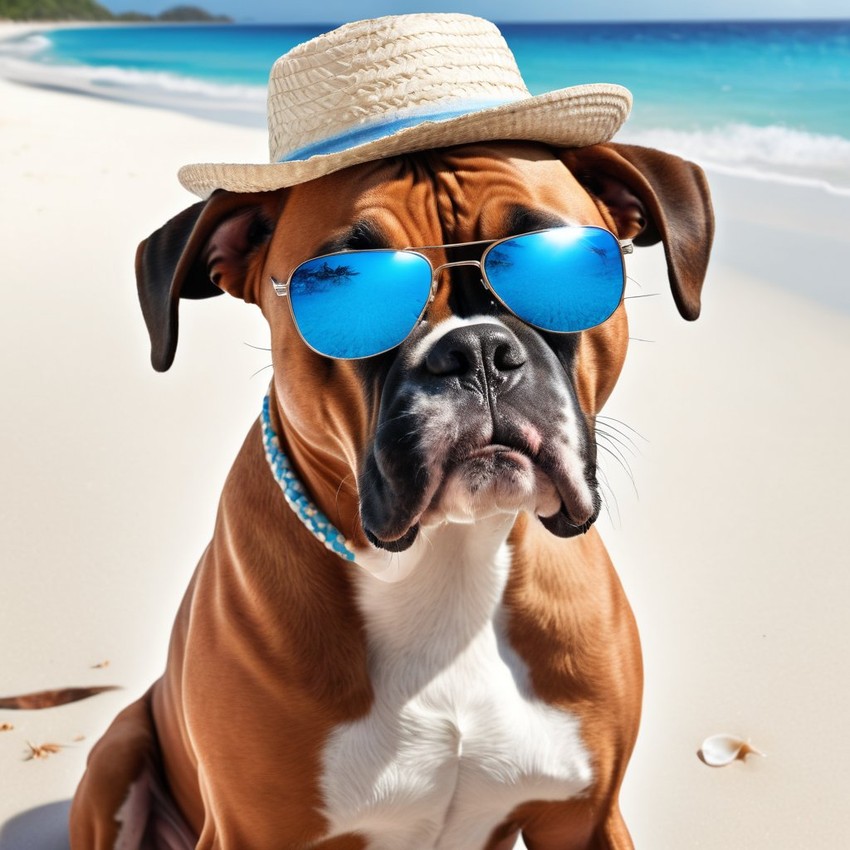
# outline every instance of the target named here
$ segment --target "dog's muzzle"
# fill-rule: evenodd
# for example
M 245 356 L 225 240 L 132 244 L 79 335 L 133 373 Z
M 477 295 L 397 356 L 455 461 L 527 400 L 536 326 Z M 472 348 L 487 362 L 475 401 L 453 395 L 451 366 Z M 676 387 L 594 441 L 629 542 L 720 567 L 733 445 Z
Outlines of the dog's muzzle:
M 420 527 L 447 522 L 470 522 L 498 513 L 515 514 L 522 509 L 536 514 L 553 534 L 566 537 L 582 533 L 596 520 L 600 503 L 595 477 L 595 446 L 565 366 L 538 332 L 511 317 L 481 316 L 469 319 L 453 317 L 435 327 L 423 325 L 399 351 L 384 385 L 378 425 L 359 480 L 362 524 L 373 545 L 399 552 L 412 544 Z

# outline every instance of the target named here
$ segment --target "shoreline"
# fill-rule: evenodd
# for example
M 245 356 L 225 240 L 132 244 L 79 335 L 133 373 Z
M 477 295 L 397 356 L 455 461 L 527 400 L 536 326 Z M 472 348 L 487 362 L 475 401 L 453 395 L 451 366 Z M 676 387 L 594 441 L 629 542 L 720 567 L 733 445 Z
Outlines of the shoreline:
M 667 150 L 694 161 L 710 172 L 732 177 L 813 189 L 844 198 L 850 198 L 850 140 L 840 136 L 820 134 L 775 125 L 759 126 L 730 122 L 726 125 L 702 130 L 674 131 L 663 127 L 647 128 L 626 124 L 615 140 Z M 220 82 L 163 71 L 139 71 L 123 67 L 58 64 L 33 61 L 23 52 L 17 56 L 4 54 L 0 48 L 0 77 L 21 84 L 50 90 L 83 94 L 111 101 L 167 110 L 227 125 L 262 129 L 266 128 L 266 86 L 257 84 Z M 181 25 L 168 22 L 0 22 L 0 44 L 32 34 L 70 28 L 95 28 L 172 27 Z M 747 157 L 728 162 L 711 153 L 718 141 L 731 133 L 738 133 L 735 160 L 739 158 L 741 149 L 751 151 Z M 770 162 L 777 145 L 786 145 L 795 151 L 809 150 L 808 161 L 784 167 Z M 816 153 L 825 145 L 832 145 L 833 156 L 827 167 Z M 223 26 L 202 22 L 188 26 Z M 758 162 L 760 155 L 766 155 L 766 161 Z M 786 137 L 775 139 L 775 135 L 784 133 Z
M 146 73 L 118 70 L 119 80 L 116 86 L 109 68 L 100 71 L 89 66 L 54 65 L 29 60 L 26 54 L 16 55 L 3 54 L 0 49 L 0 78 L 19 85 L 70 94 L 78 94 L 117 103 L 171 111 L 230 126 L 266 129 L 266 93 L 249 86 L 212 84 L 199 79 L 166 74 L 150 76 Z M 40 33 L 68 29 L 93 28 L 172 27 L 181 25 L 168 22 L 68 22 L 56 24 L 32 24 L 0 22 L 0 44 Z M 189 24 L 216 27 L 222 24 Z

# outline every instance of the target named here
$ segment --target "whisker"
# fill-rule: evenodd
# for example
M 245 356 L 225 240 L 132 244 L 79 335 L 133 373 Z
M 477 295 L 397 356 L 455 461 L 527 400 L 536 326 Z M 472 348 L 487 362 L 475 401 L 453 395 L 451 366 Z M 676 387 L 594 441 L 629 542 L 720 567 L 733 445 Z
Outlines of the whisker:
M 339 501 L 341 491 L 346 483 L 349 479 L 353 479 L 354 475 L 353 473 L 350 473 L 340 480 L 340 481 L 335 494 L 335 511 L 338 518 L 340 516 Z
M 639 493 L 637 489 L 633 474 L 627 462 L 611 449 L 602 442 L 597 441 L 597 446 L 607 452 L 622 468 L 628 477 L 636 495 L 639 499 Z
M 597 422 L 596 429 L 597 434 L 603 436 L 607 439 L 620 446 L 625 450 L 629 452 L 633 455 L 639 454 L 639 449 L 633 441 L 627 437 L 621 438 L 601 428 Z
M 349 527 L 353 530 L 358 528 L 360 526 L 359 507 L 359 500 L 355 500 L 355 503 L 352 510 L 352 515 L 350 525 Z
M 600 484 L 600 498 L 606 514 L 611 525 L 617 528 L 622 528 L 622 521 L 619 506 L 615 494 L 610 486 Z
M 651 343 L 655 343 L 655 340 L 653 340 L 642 338 L 634 337 L 630 336 L 628 340 L 633 341 Z
M 629 460 L 619 446 L 609 437 L 600 431 L 597 435 L 600 439 L 597 439 L 597 446 L 604 448 L 611 454 L 617 458 L 630 469 L 629 464 Z
M 610 521 L 614 524 L 614 518 L 611 512 L 609 502 L 613 502 L 614 507 L 617 515 L 616 525 L 621 525 L 622 523 L 618 500 L 616 494 L 609 481 L 607 474 L 601 467 L 597 466 L 597 476 L 601 476 L 601 480 L 599 480 L 600 488 L 600 496 L 607 515 Z
M 629 460 L 620 447 L 609 437 L 600 432 L 597 436 L 610 441 L 609 450 L 616 454 L 625 464 L 629 464 Z M 597 445 L 601 444 L 599 440 L 597 440 Z
M 648 298 L 652 298 L 656 297 L 661 293 L 646 293 L 642 294 L 623 296 L 623 300 L 641 299 Z
M 272 352 L 272 349 L 268 347 L 260 346 L 255 345 L 246 341 L 243 341 L 243 345 L 258 351 Z
M 376 435 L 385 427 L 405 418 L 413 417 L 415 413 L 408 411 L 391 418 L 380 423 L 379 424 L 376 430 Z M 414 432 L 411 432 L 407 435 L 409 436 Z
M 610 435 L 612 432 L 628 442 L 636 451 L 640 452 L 640 447 L 633 437 L 625 431 L 608 421 L 600 423 L 597 418 L 595 425 L 596 428 L 603 428 L 605 433 Z M 636 436 L 648 443 L 648 441 L 632 429 Z
M 350 473 L 340 480 L 340 481 L 335 493 L 334 506 L 334 510 L 336 519 L 333 523 L 339 532 L 345 536 L 340 520 L 342 519 L 339 501 L 341 492 L 343 488 L 349 480 L 354 478 L 354 473 Z M 356 518 L 346 527 L 351 528 L 356 528 Z M 355 499 L 355 513 L 360 510 Z
M 271 363 L 264 366 L 257 370 L 250 376 L 249 380 L 252 380 L 258 375 L 264 371 L 273 367 Z
M 420 526 L 420 531 L 419 533 L 430 548 L 433 552 L 434 546 L 433 541 L 428 533 L 426 533 L 425 529 Z
M 638 437 L 646 442 L 650 441 L 632 426 L 620 419 L 609 415 L 597 414 L 596 418 L 597 420 L 601 419 L 608 423 L 616 423 L 624 428 L 626 428 Z M 607 427 L 614 427 L 612 424 Z M 619 434 L 624 432 L 618 431 Z

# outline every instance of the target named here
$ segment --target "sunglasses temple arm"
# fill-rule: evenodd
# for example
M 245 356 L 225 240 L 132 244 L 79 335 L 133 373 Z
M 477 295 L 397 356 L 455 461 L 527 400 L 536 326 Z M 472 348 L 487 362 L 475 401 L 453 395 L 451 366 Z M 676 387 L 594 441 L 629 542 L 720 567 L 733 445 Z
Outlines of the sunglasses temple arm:
M 634 250 L 634 245 L 632 239 L 626 239 L 622 240 L 618 240 L 621 251 L 623 255 L 633 254 Z

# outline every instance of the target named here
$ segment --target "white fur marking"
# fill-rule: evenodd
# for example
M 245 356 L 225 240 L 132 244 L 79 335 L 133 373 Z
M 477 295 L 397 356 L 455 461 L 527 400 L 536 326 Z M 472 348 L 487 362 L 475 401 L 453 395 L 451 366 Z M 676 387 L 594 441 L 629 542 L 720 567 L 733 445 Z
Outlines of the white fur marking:
M 331 836 L 355 832 L 365 835 L 371 850 L 479 850 L 495 827 L 520 803 L 531 800 L 565 800 L 581 794 L 592 782 L 591 758 L 580 737 L 579 719 L 533 697 L 525 666 L 505 640 L 501 600 L 510 567 L 510 550 L 504 542 L 514 519 L 502 516 L 465 526 L 449 524 L 429 531 L 430 540 L 418 539 L 408 552 L 392 556 L 407 579 L 390 585 L 363 572 L 358 574 L 358 596 L 366 622 L 375 702 L 368 717 L 335 730 L 325 750 L 322 785 Z

